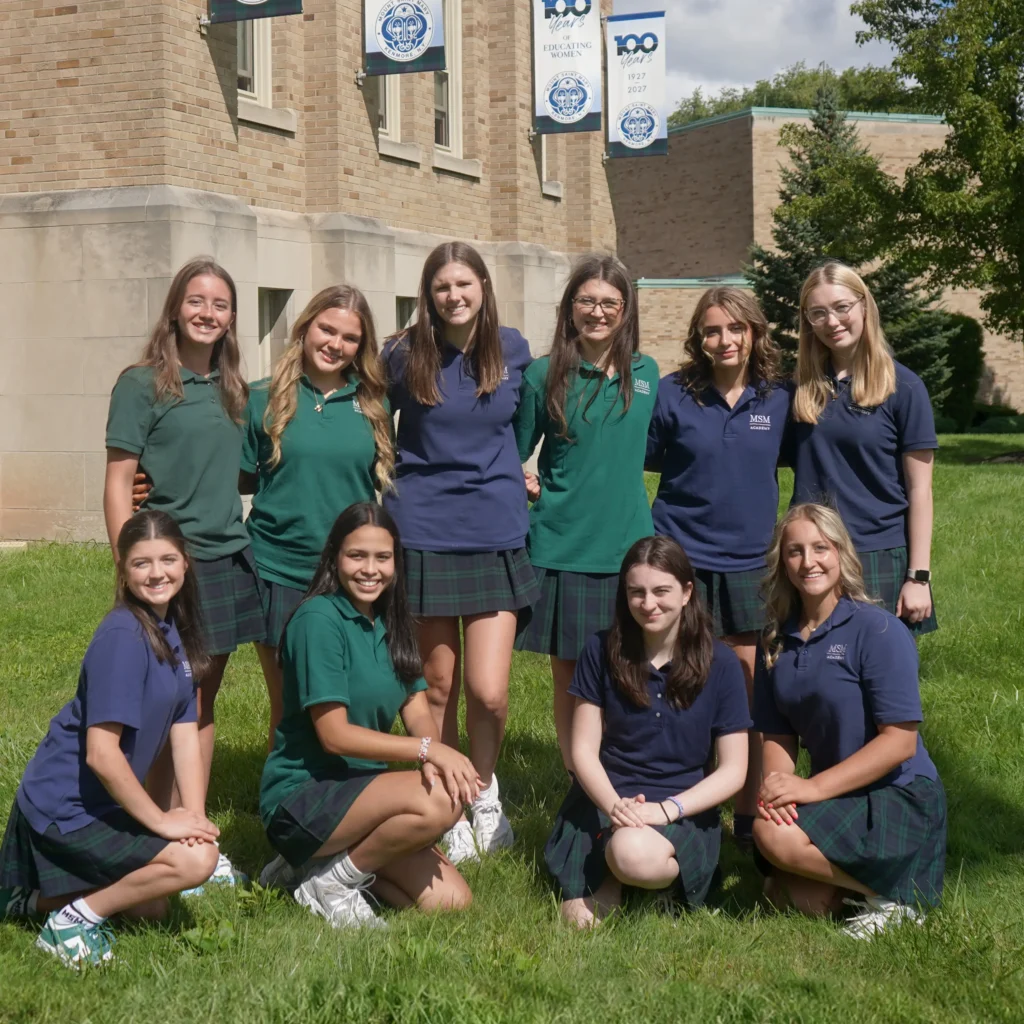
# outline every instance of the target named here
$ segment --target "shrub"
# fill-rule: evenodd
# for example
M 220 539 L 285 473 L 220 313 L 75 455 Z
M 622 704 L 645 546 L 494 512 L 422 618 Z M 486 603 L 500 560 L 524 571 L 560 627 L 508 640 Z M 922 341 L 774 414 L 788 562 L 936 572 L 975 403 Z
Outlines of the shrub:
M 1012 434 L 1024 433 L 1024 416 L 996 416 L 988 419 L 975 429 L 977 433 L 989 433 Z
M 950 374 L 946 384 L 949 390 L 938 411 L 956 422 L 958 432 L 964 431 L 975 421 L 976 398 L 984 366 L 983 351 L 983 329 L 978 321 L 964 314 L 948 314 L 954 325 L 955 332 L 949 341 L 947 351 L 947 364 Z
M 951 417 L 944 415 L 935 416 L 935 427 L 936 433 L 942 434 L 949 433 L 957 433 L 961 432 L 959 425 L 956 420 Z

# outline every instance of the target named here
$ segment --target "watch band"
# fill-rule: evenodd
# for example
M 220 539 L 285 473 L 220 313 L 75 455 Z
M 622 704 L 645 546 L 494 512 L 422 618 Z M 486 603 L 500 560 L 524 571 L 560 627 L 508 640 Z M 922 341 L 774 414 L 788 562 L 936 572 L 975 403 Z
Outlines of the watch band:
M 907 579 L 915 582 L 926 583 L 930 582 L 931 578 L 931 574 L 930 570 L 921 569 L 911 570 L 908 569 L 906 576 Z

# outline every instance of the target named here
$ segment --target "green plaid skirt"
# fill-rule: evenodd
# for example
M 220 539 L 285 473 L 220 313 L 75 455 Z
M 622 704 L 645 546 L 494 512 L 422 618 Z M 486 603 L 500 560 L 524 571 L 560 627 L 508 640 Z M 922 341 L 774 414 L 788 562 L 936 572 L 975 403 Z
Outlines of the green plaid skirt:
M 218 559 L 203 561 L 195 558 L 191 563 L 196 574 L 202 614 L 207 640 L 207 651 L 212 655 L 231 653 L 239 646 L 252 641 L 264 642 L 266 633 L 263 586 L 257 575 L 251 548 L 247 547 L 241 551 Z
M 544 861 L 564 900 L 582 898 L 596 892 L 610 871 L 605 860 L 605 847 L 612 834 L 610 819 L 593 804 L 578 782 L 574 781 L 558 812 L 554 826 L 544 850 Z M 715 809 L 665 826 L 652 826 L 673 844 L 679 869 L 677 884 L 679 894 L 690 909 L 702 906 L 717 873 L 721 836 L 719 811 Z
M 530 610 L 520 613 L 515 649 L 551 655 L 564 660 L 577 660 L 587 638 L 594 633 L 611 626 L 614 616 L 618 574 L 589 574 L 536 567 L 536 572 L 540 590 L 540 598 Z
M 767 570 L 763 569 L 724 573 L 695 568 L 695 579 L 698 591 L 712 617 L 715 636 L 732 636 L 749 632 L 761 632 L 765 624 L 766 612 L 760 590 Z
M 539 595 L 536 579 L 525 548 L 505 551 L 475 552 L 434 552 L 405 548 L 404 553 L 410 610 L 414 617 L 473 615 L 505 610 L 518 611 L 534 604 Z
M 305 595 L 306 591 L 284 585 L 273 581 L 260 580 L 264 591 L 265 613 L 265 642 L 270 646 L 276 647 L 280 645 L 285 625 L 291 615 L 299 605 Z
M 72 832 L 61 834 L 56 825 L 50 825 L 44 833 L 37 833 L 14 800 L 0 852 L 0 889 L 16 886 L 39 890 L 43 898 L 54 898 L 108 886 L 149 863 L 168 846 L 168 841 L 152 833 L 124 811 L 119 810 Z
M 857 552 L 863 567 L 865 588 L 869 597 L 881 600 L 885 608 L 893 614 L 896 614 L 896 605 L 908 570 L 908 553 L 906 547 L 895 548 L 868 552 Z M 920 623 L 915 624 L 905 623 L 914 635 L 921 635 L 938 630 L 933 594 L 932 614 Z
M 946 851 L 947 818 L 945 793 L 941 782 L 918 776 L 907 786 L 885 786 L 865 794 L 845 796 L 800 806 L 798 825 L 828 860 L 885 898 L 909 904 L 932 906 L 937 904 L 942 894 Z M 755 862 L 764 874 L 774 869 L 755 848 Z
M 276 851 L 293 867 L 298 867 L 310 860 L 331 836 L 364 789 L 381 773 L 375 771 L 355 772 L 345 779 L 308 779 L 279 804 L 271 817 L 266 829 L 269 841 Z

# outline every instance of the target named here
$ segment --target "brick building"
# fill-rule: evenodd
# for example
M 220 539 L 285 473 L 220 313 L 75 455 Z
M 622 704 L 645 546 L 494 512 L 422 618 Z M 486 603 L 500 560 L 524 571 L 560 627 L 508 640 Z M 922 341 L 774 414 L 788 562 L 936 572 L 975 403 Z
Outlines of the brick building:
M 788 155 L 778 144 L 783 123 L 807 120 L 807 111 L 755 108 L 670 129 L 668 158 L 610 162 L 607 166 L 617 228 L 617 251 L 639 282 L 643 343 L 667 373 L 678 364 L 683 335 L 699 295 L 719 277 L 725 283 L 746 285 L 740 273 L 753 243 L 771 245 L 772 210 L 777 203 L 781 169 Z M 883 170 L 900 178 L 924 150 L 941 146 L 946 130 L 941 118 L 921 115 L 851 114 L 863 143 L 879 156 Z M 1024 408 L 1024 350 L 1019 343 L 986 331 L 982 398 Z M 979 293 L 959 290 L 946 293 L 946 307 L 980 318 Z
M 615 232 L 599 133 L 531 138 L 531 7 L 528 0 L 486 5 L 444 0 L 449 71 L 362 79 L 362 0 L 306 0 L 304 15 L 202 28 L 205 0 L 102 0 L 52 7 L 45 0 L 5 0 L 0 7 L 0 301 L 7 327 L 0 334 L 0 538 L 102 538 L 103 433 L 109 392 L 119 371 L 138 356 L 176 267 L 196 253 L 211 253 L 228 267 L 240 287 L 239 329 L 250 378 L 267 372 L 295 314 L 320 287 L 343 280 L 367 291 L 381 335 L 407 322 L 424 256 L 439 241 L 454 237 L 475 241 L 492 269 L 503 322 L 521 329 L 539 351 L 549 343 L 555 305 L 568 261 L 575 252 L 614 249 Z

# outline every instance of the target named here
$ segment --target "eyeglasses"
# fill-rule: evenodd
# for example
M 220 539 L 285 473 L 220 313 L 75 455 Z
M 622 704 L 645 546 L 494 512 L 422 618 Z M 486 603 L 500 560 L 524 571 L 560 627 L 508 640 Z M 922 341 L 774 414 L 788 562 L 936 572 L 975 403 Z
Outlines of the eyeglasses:
M 814 307 L 805 311 L 805 317 L 812 326 L 818 327 L 826 324 L 830 316 L 834 316 L 841 323 L 847 323 L 851 316 L 853 309 L 864 300 L 860 298 L 852 302 L 843 302 L 827 307 Z
M 613 299 L 604 299 L 599 301 L 587 296 L 575 298 L 573 301 L 575 306 L 582 311 L 586 313 L 591 313 L 599 309 L 604 313 L 610 315 L 614 315 L 620 312 L 624 305 L 623 300 Z

